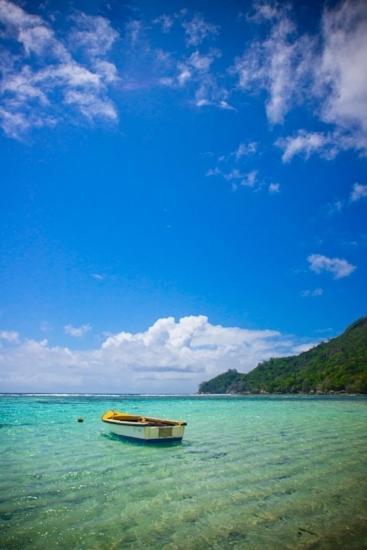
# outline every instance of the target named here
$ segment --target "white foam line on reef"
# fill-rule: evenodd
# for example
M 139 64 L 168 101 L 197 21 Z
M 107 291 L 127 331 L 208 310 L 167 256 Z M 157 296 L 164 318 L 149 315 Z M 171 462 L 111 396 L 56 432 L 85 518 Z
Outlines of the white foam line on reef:
M 195 393 L 193 394 L 156 394 L 148 393 L 134 394 L 118 393 L 114 394 L 108 393 L 30 393 L 12 392 L 8 392 L 4 393 L 0 392 L 0 396 L 17 397 L 15 396 L 34 397 L 43 397 L 41 396 L 50 397 L 131 397 L 188 397 L 199 397 L 199 395 Z

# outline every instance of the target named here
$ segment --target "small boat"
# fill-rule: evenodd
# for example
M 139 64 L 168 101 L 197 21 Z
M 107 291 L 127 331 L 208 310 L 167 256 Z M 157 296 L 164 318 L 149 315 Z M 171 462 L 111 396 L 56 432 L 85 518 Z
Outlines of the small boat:
M 108 410 L 102 417 L 102 421 L 108 425 L 110 432 L 126 438 L 142 440 L 147 442 L 168 441 L 181 441 L 183 437 L 185 428 L 187 423 L 183 421 L 171 420 L 148 417 L 140 415 L 134 415 L 123 412 Z

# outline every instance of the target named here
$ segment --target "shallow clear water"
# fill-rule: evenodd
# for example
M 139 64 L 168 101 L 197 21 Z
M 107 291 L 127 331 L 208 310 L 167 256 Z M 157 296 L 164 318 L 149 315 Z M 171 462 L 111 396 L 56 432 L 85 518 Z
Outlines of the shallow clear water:
M 0 548 L 163 549 L 189 549 L 366 548 L 367 489 L 366 462 L 367 440 L 367 400 L 363 398 L 269 397 L 111 397 L 53 396 L 0 397 Z M 109 434 L 99 418 L 110 407 L 149 415 L 185 419 L 188 423 L 183 443 L 163 446 L 127 442 Z M 85 417 L 85 423 L 76 423 L 79 416 Z

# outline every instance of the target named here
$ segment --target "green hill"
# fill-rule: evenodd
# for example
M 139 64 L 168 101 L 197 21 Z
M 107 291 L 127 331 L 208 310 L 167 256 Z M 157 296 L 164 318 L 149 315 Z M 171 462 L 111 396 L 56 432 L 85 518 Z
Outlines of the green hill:
M 367 393 L 367 316 L 360 319 L 347 328 L 343 334 L 326 342 L 321 343 L 308 351 L 295 356 L 271 359 L 259 364 L 255 369 L 246 374 L 242 374 L 233 369 L 199 385 L 199 393 L 325 393 L 332 392 Z

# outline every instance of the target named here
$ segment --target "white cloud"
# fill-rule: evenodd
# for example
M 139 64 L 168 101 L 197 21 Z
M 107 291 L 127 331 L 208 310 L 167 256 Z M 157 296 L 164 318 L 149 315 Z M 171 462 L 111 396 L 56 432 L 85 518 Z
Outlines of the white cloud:
M 104 280 L 106 277 L 104 274 L 99 273 L 95 273 L 91 274 L 91 275 L 95 280 L 100 281 Z
M 64 329 L 65 333 L 73 337 L 78 338 L 82 337 L 92 329 L 91 325 L 89 324 L 84 324 L 78 327 L 75 327 L 70 324 L 64 326 Z
M 320 26 L 312 37 L 298 32 L 288 4 L 261 3 L 256 5 L 255 14 L 250 20 L 270 26 L 268 39 L 253 42 L 242 55 L 236 59 L 231 72 L 237 76 L 239 88 L 248 92 L 266 91 L 266 112 L 270 123 L 282 123 L 288 111 L 296 105 L 304 104 L 311 107 L 318 118 L 330 126 L 330 132 L 313 132 L 301 130 L 298 135 L 286 139 L 283 144 L 285 149 L 284 160 L 289 160 L 297 154 L 302 153 L 307 157 L 316 153 L 327 159 L 334 158 L 341 150 L 354 149 L 365 155 L 367 151 L 367 63 L 367 9 L 365 0 L 344 0 L 324 9 Z
M 105 55 L 112 47 L 119 35 L 112 27 L 108 19 L 100 16 L 91 16 L 84 13 L 79 13 L 73 17 L 75 27 L 69 35 L 69 42 L 72 49 L 83 49 L 87 55 L 93 58 L 99 57 Z
M 253 162 L 252 156 L 258 152 L 258 143 L 253 141 L 240 143 L 238 147 L 229 153 L 221 155 L 217 158 L 217 165 L 208 169 L 205 176 L 218 176 L 231 183 L 232 190 L 236 191 L 240 188 L 247 188 L 253 191 L 259 191 L 266 188 L 269 193 L 274 194 L 280 192 L 280 184 L 275 182 L 269 182 L 269 178 L 259 178 L 259 171 L 256 169 L 248 170 L 248 168 Z
M 236 158 L 238 160 L 242 158 L 243 157 L 256 153 L 258 145 L 256 142 L 250 142 L 246 143 L 242 143 L 238 146 L 237 150 L 232 153 Z
M 181 392 L 196 391 L 199 383 L 230 368 L 245 372 L 255 367 L 259 362 L 272 357 L 292 354 L 297 351 L 302 342 L 273 330 L 252 330 L 211 324 L 204 315 L 183 317 L 177 321 L 171 317 L 160 319 L 145 331 L 136 333 L 122 332 L 108 336 L 100 348 L 83 351 L 49 345 L 46 340 L 40 342 L 26 340 L 0 353 L 0 384 L 6 391 L 71 391 L 109 391 L 132 392 L 152 391 L 161 392 Z
M 144 27 L 143 23 L 139 20 L 136 19 L 128 22 L 125 28 L 125 32 L 127 40 L 133 47 L 137 45 L 142 40 L 142 36 L 144 32 Z
M 222 99 L 220 99 L 216 105 L 218 107 L 223 110 L 236 111 L 238 110 L 231 104 L 226 100 Z M 227 96 L 227 91 L 226 94 Z
M 354 203 L 359 201 L 367 197 L 367 186 L 356 182 L 353 184 L 352 189 L 349 196 L 349 199 L 339 199 L 332 202 L 326 205 L 326 212 L 330 215 L 336 214 L 342 212 L 344 208 L 350 206 Z
M 312 154 L 317 153 L 321 156 L 327 159 L 335 158 L 338 151 L 337 141 L 332 136 L 319 132 L 308 132 L 304 130 L 300 130 L 293 136 L 289 136 L 285 138 L 280 138 L 276 141 L 276 145 L 284 150 L 282 157 L 283 162 L 287 162 L 297 155 L 303 155 L 307 160 Z
M 311 155 L 316 154 L 326 160 L 332 160 L 342 151 L 350 149 L 354 149 L 364 155 L 364 143 L 359 133 L 349 134 L 336 130 L 332 132 L 311 132 L 301 129 L 293 135 L 282 138 L 278 138 L 275 144 L 283 150 L 282 161 L 286 162 L 290 161 L 294 156 L 301 155 L 308 159 Z
M 217 80 L 216 77 L 208 73 L 206 73 L 198 79 L 198 86 L 195 93 L 194 103 L 196 107 L 216 107 L 223 110 L 236 110 L 228 103 L 227 99 L 229 95 L 227 89 L 220 85 Z
M 280 184 L 278 183 L 270 183 L 268 187 L 268 189 L 269 193 L 273 194 L 281 192 L 280 191 Z
M 193 79 L 199 86 L 206 82 L 208 78 L 213 79 L 207 75 L 209 75 L 209 71 L 212 64 L 216 58 L 220 57 L 221 54 L 219 50 L 215 50 L 211 49 L 205 56 L 196 50 L 185 60 L 177 63 L 177 81 L 179 86 L 183 86 Z M 175 79 L 170 83 L 175 85 Z
M 182 88 L 186 86 L 191 86 L 194 96 L 193 104 L 198 108 L 209 107 L 215 107 L 224 110 L 235 110 L 233 106 L 228 102 L 229 92 L 222 84 L 217 74 L 212 70 L 212 66 L 216 59 L 221 56 L 221 51 L 217 49 L 211 49 L 205 55 L 196 50 L 186 58 L 176 63 L 176 74 L 159 80 L 163 85 L 175 88 Z
M 163 14 L 153 20 L 153 24 L 157 24 L 160 26 L 163 33 L 169 33 L 171 29 L 173 26 L 176 16 L 172 15 Z
M 208 54 L 204 55 L 197 50 L 192 53 L 188 59 L 188 64 L 199 71 L 208 71 L 214 60 L 221 55 L 220 51 L 217 49 L 211 50 Z
M 207 22 L 204 18 L 197 14 L 196 13 L 191 20 L 182 22 L 182 25 L 184 29 L 186 37 L 186 42 L 188 46 L 196 46 L 200 45 L 203 41 L 207 39 L 208 37 L 218 35 L 219 31 L 219 27 L 211 23 Z
M 83 115 L 89 119 L 93 119 L 101 117 L 107 119 L 109 119 L 113 121 L 117 119 L 117 112 L 112 102 L 105 99 L 102 99 L 94 94 L 93 92 L 87 91 L 68 90 L 65 94 L 65 98 L 64 100 L 66 105 L 75 105 Z
M 269 38 L 260 42 L 254 42 L 242 56 L 236 58 L 232 71 L 238 78 L 238 84 L 241 89 L 249 91 L 265 89 L 268 93 L 268 99 L 266 103 L 267 116 L 272 123 L 281 123 L 291 106 L 300 99 L 304 85 L 304 81 L 309 72 L 310 65 L 309 61 L 313 47 L 313 41 L 307 36 L 295 38 L 297 29 L 288 14 L 288 10 L 286 6 L 276 9 L 270 5 L 260 4 L 254 19 L 258 22 L 266 21 L 272 23 Z
M 238 168 L 234 168 L 229 172 L 225 174 L 224 173 L 224 178 L 228 181 L 234 180 L 237 179 L 242 179 L 244 176 L 245 175 L 241 173 Z
M 365 185 L 358 183 L 354 183 L 350 197 L 350 201 L 355 202 L 367 197 L 367 185 Z
M 253 188 L 255 185 L 257 181 L 258 170 L 253 170 L 248 173 L 247 173 L 245 177 L 241 183 L 243 186 Z
M 2 330 L 4 331 L 0 331 L 0 340 L 10 343 L 17 343 L 19 340 L 19 333 L 15 331 L 6 331 Z
M 180 86 L 184 86 L 191 78 L 192 77 L 192 73 L 188 67 L 183 64 L 179 64 L 178 66 L 179 70 L 179 73 L 177 77 L 178 82 Z
M 28 13 L 20 7 L 7 0 L 0 0 L 0 21 L 5 27 L 5 31 L 22 45 L 27 55 L 34 54 L 39 56 L 44 54 L 56 56 L 58 59 L 69 60 L 69 55 L 63 44 L 56 39 L 53 31 L 45 21 L 41 17 Z
M 119 75 L 119 91 L 130 93 L 139 90 L 149 90 L 155 87 L 162 87 L 172 88 L 179 87 L 177 80 L 177 61 L 172 54 L 160 48 L 155 48 L 148 34 L 149 28 L 142 20 L 131 20 L 125 26 L 125 31 L 122 36 L 119 53 L 120 53 L 120 63 L 123 68 Z
M 221 170 L 217 167 L 213 168 L 210 168 L 206 173 L 206 175 L 207 177 L 212 176 L 216 176 L 221 175 Z
M 197 47 L 188 54 L 186 50 L 184 55 L 175 55 L 161 49 L 154 49 L 147 35 L 148 28 L 140 21 L 136 21 L 129 24 L 123 56 L 124 73 L 120 77 L 123 89 L 130 91 L 141 88 L 164 87 L 182 91 L 186 104 L 200 108 L 207 107 L 213 107 L 225 110 L 234 110 L 228 101 L 229 94 L 222 82 L 220 76 L 213 67 L 214 63 L 221 55 L 221 50 L 213 48 L 204 53 L 199 51 Z M 186 21 L 182 22 L 188 29 L 192 29 L 188 23 L 202 21 L 195 16 L 191 22 Z M 186 14 L 181 12 L 174 17 L 182 17 Z M 188 94 L 190 99 L 187 101 Z
M 327 204 L 326 206 L 326 210 L 327 214 L 332 215 L 339 213 L 344 209 L 345 205 L 345 201 L 341 200 L 336 200 L 332 202 Z
M 106 54 L 118 36 L 104 17 L 92 17 L 81 13 L 73 18 L 73 28 L 64 41 L 57 37 L 51 26 L 39 16 L 30 14 L 20 7 L 7 0 L 0 0 L 0 22 L 4 27 L 3 36 L 23 46 L 19 53 L 0 56 L 0 64 L 3 76 L 0 82 L 0 97 L 2 104 L 0 111 L 0 124 L 3 130 L 8 136 L 20 139 L 33 128 L 55 125 L 61 121 L 67 119 L 77 123 L 80 115 L 90 120 L 103 119 L 115 121 L 118 117 L 115 107 L 107 95 L 109 85 L 117 79 L 117 70 L 114 64 L 101 57 Z M 86 53 L 85 63 L 77 62 L 73 55 L 73 49 L 76 44 Z M 72 44 L 68 49 L 65 45 L 69 39 Z
M 301 293 L 302 297 L 318 297 L 322 295 L 324 291 L 323 290 L 322 288 L 317 288 L 310 290 L 312 289 L 303 290 Z
M 307 259 L 310 265 L 310 269 L 316 273 L 320 273 L 323 271 L 329 272 L 333 274 L 335 279 L 339 279 L 347 277 L 351 275 L 356 268 L 357 267 L 347 261 L 348 260 L 337 258 L 330 258 L 326 256 L 318 254 L 311 254 Z
M 323 47 L 319 64 L 315 68 L 315 82 L 319 93 L 323 95 L 322 117 L 328 122 L 335 123 L 338 127 L 356 130 L 361 133 L 364 140 L 364 146 L 367 147 L 367 66 L 366 62 L 367 54 L 367 8 L 365 0 L 345 0 L 340 2 L 333 8 L 326 9 L 324 13 L 322 29 Z
M 275 4 L 266 3 L 268 2 L 255 1 L 253 4 L 254 11 L 253 14 L 249 15 L 248 18 L 250 21 L 252 20 L 258 23 L 267 20 L 273 20 L 279 17 L 283 10 L 289 9 L 289 6 L 285 4 L 282 9 L 279 5 Z

